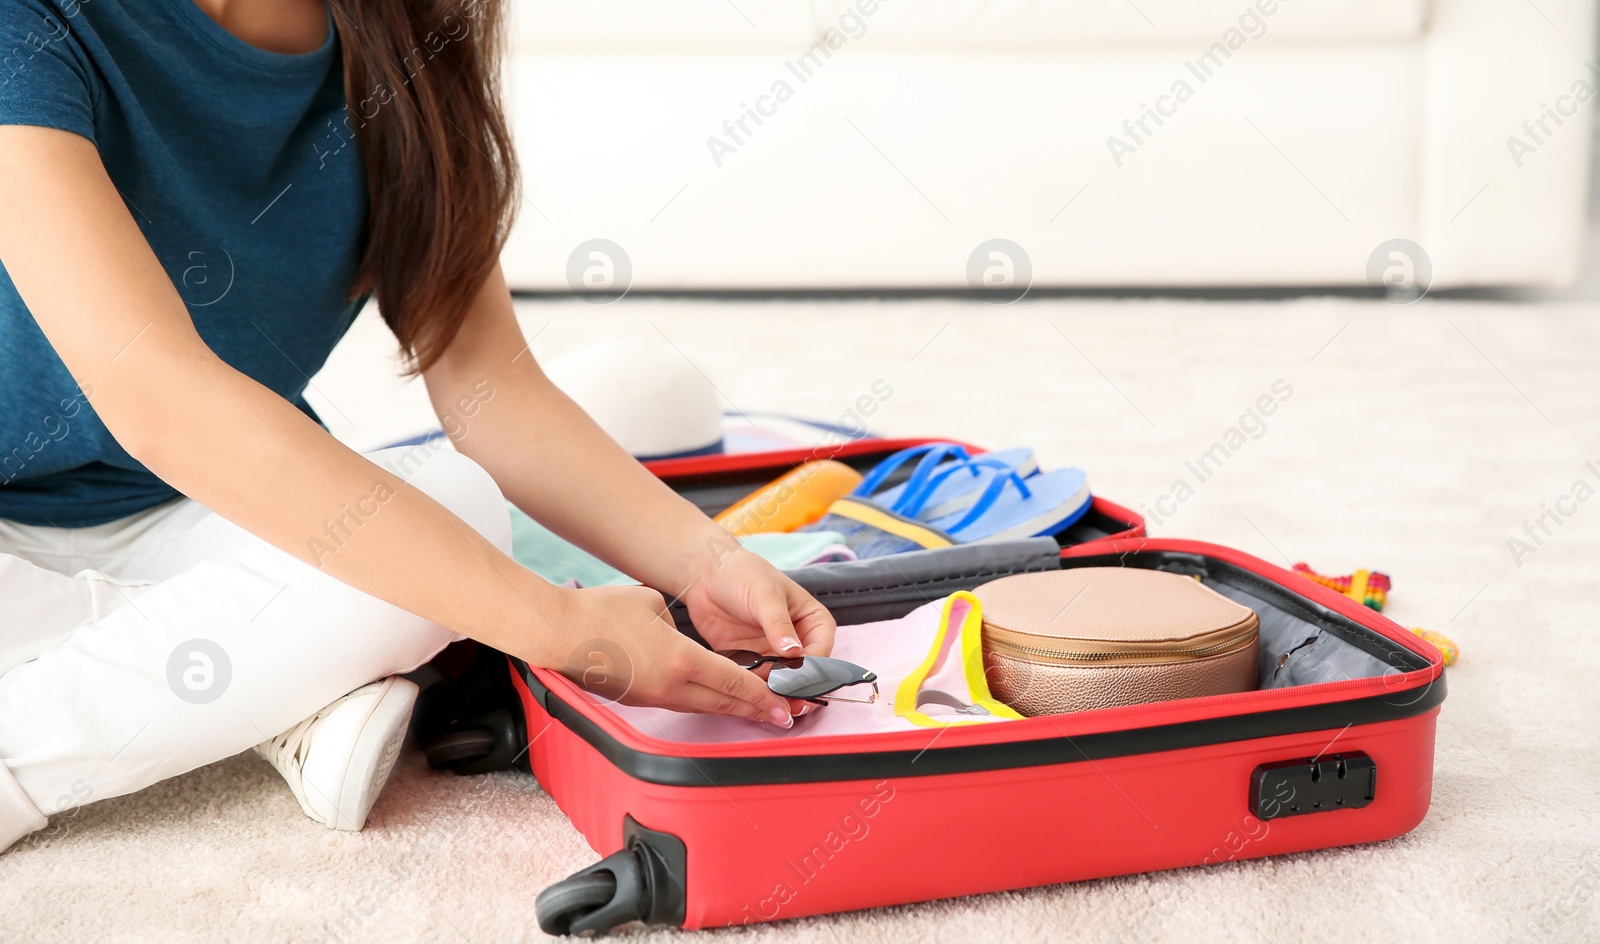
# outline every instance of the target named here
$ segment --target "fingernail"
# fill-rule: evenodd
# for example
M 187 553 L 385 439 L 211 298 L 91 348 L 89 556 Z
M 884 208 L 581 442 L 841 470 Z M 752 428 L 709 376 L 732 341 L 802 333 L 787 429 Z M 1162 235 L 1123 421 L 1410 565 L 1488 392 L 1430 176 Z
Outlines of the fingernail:
M 779 639 L 779 648 L 780 652 L 786 652 L 802 648 L 801 644 L 796 638 L 786 636 Z
M 772 720 L 774 724 L 786 729 L 792 727 L 793 723 L 793 719 L 785 709 L 776 707 L 769 710 L 769 716 Z
M 811 703 L 807 703 L 801 707 L 796 716 L 803 716 L 810 713 L 814 710 L 821 706 Z

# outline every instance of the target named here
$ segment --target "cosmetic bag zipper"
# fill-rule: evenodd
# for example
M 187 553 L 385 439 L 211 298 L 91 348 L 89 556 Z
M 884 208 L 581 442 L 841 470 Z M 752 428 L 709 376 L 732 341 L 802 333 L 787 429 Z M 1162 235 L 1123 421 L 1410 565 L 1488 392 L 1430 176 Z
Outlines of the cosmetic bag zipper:
M 1048 638 L 999 628 L 985 621 L 983 625 L 983 636 L 986 650 L 997 654 L 1057 664 L 1159 663 L 1184 661 L 1221 654 L 1250 644 L 1258 636 L 1259 622 L 1253 618 L 1206 635 L 1177 643 L 1153 643 L 1146 645 L 1133 645 L 1123 642 L 1076 639 L 1061 639 L 1058 645 L 1036 645 Z M 1069 645 L 1088 648 L 1069 649 Z

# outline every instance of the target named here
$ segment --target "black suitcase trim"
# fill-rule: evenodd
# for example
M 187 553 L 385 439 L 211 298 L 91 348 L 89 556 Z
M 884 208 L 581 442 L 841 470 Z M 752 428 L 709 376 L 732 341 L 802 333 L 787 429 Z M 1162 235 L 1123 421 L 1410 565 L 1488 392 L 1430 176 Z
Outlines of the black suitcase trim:
M 1447 691 L 1443 675 L 1429 684 L 1380 696 L 1159 726 L 1019 742 L 853 754 L 734 758 L 655 755 L 626 746 L 540 683 L 524 661 L 513 659 L 516 670 L 548 713 L 634 779 L 665 786 L 714 787 L 831 782 L 952 774 L 1098 760 L 1404 719 L 1427 713 L 1442 704 Z

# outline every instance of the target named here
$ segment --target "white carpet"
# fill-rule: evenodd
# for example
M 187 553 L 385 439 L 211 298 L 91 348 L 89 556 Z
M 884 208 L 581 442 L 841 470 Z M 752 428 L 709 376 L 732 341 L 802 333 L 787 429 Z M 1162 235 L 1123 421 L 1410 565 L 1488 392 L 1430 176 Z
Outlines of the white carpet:
M 1184 503 L 1168 502 L 1153 534 L 1205 537 L 1281 563 L 1303 559 L 1324 570 L 1383 569 L 1394 577 L 1390 615 L 1449 633 L 1464 650 L 1440 719 L 1433 811 L 1412 835 L 1378 845 L 710 933 L 706 940 L 822 940 L 861 944 L 906 940 L 1283 941 L 1600 940 L 1600 683 L 1600 499 L 1568 503 L 1577 480 L 1600 490 L 1600 318 L 1589 307 L 1425 301 L 1409 308 L 1346 300 L 1247 303 L 1044 301 L 1003 308 L 948 300 L 814 305 L 627 300 L 606 309 L 575 303 L 524 305 L 541 357 L 618 335 L 663 333 L 714 380 L 732 408 L 838 417 L 879 378 L 895 389 L 871 423 L 878 433 L 944 435 L 995 446 L 1033 444 L 1046 464 L 1082 464 L 1099 492 L 1137 508 L 1169 495 L 1195 459 L 1280 379 L 1293 388 L 1287 404 Z M 362 834 L 333 833 L 306 820 L 277 776 L 255 757 L 237 757 L 135 795 L 96 804 L 0 859 L 0 941 L 457 941 L 490 944 L 536 939 L 535 893 L 595 857 L 532 780 L 510 774 L 472 780 L 433 774 L 410 752 Z M 426 407 L 418 390 L 394 390 L 381 329 L 367 318 L 317 381 L 324 416 L 356 445 L 369 446 L 421 429 Z M 1518 562 L 1506 542 L 1558 500 L 1576 513 Z

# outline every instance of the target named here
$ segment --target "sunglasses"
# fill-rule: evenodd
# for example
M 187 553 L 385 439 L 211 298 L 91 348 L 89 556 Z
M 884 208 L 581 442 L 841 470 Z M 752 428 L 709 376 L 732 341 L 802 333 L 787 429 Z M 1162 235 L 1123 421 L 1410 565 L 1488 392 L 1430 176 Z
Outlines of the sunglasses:
M 873 704 L 879 696 L 876 674 L 858 665 L 837 658 L 812 656 L 767 656 L 751 650 L 718 650 L 717 654 L 729 659 L 742 668 L 753 671 L 765 665 L 772 666 L 766 680 L 770 690 L 783 697 L 823 704 L 834 701 L 862 704 Z M 836 694 L 840 689 L 867 684 L 871 686 L 871 696 L 866 698 L 851 698 Z

